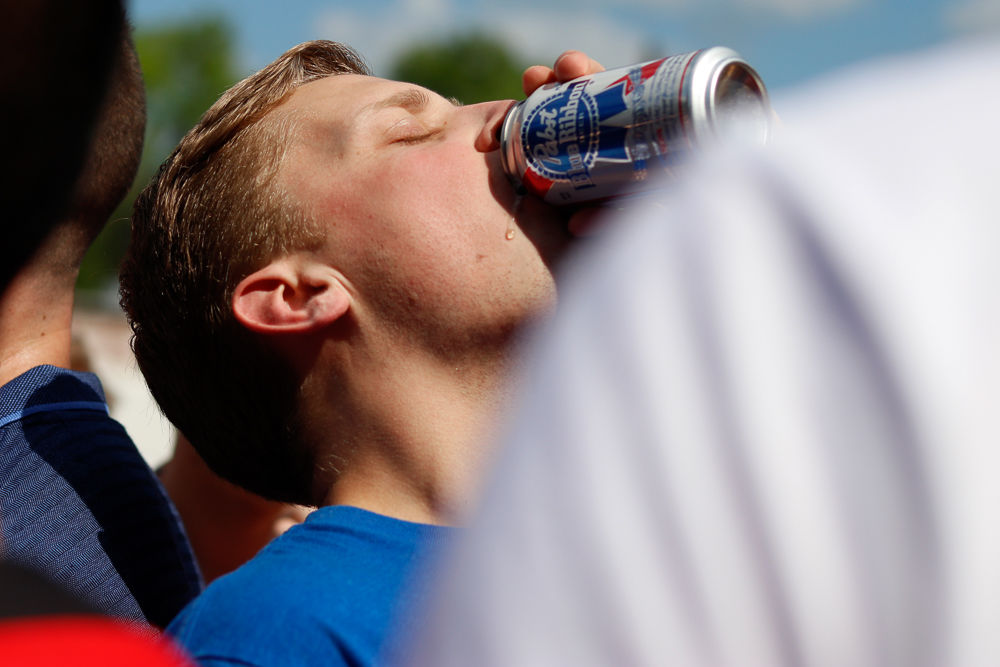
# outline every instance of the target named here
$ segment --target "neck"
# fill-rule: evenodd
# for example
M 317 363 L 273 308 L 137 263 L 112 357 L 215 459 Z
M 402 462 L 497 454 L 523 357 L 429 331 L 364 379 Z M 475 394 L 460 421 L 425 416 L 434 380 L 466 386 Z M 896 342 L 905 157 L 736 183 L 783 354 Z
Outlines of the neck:
M 30 265 L 15 276 L 0 295 L 0 384 L 4 384 L 33 367 L 44 364 L 68 367 L 70 363 L 74 276 L 54 276 L 50 273 L 33 271 Z
M 397 352 L 379 356 L 366 372 L 352 376 L 349 386 L 325 395 L 320 408 L 338 405 L 338 418 L 321 423 L 318 431 L 330 440 L 319 442 L 320 451 L 333 452 L 332 466 L 339 469 L 325 494 L 326 504 L 347 504 L 409 521 L 446 525 L 452 524 L 467 511 L 482 465 L 490 453 L 489 436 L 492 424 L 505 399 L 503 388 L 507 369 L 504 360 L 447 363 L 416 353 Z

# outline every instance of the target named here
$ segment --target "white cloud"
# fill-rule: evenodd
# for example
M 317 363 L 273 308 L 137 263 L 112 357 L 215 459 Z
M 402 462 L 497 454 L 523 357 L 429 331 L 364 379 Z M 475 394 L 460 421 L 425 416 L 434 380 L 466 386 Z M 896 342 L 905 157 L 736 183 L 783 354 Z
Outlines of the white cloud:
M 404 0 L 387 9 L 377 11 L 348 9 L 336 9 L 324 11 L 315 22 L 317 36 L 346 43 L 354 47 L 377 72 L 383 71 L 392 61 L 394 55 L 416 38 L 426 38 L 440 33 L 451 22 L 446 11 L 447 3 L 434 0 Z
M 401 0 L 399 3 L 406 14 L 412 15 L 437 16 L 442 16 L 448 13 L 450 9 L 450 4 L 449 0 Z
M 1000 0 L 967 0 L 947 9 L 945 17 L 946 26 L 956 32 L 967 34 L 1000 31 Z
M 838 13 L 852 9 L 871 0 L 734 0 L 734 6 L 742 10 L 765 11 L 793 20 L 806 20 Z
M 482 27 L 490 29 L 522 57 L 534 62 L 549 64 L 562 52 L 569 49 L 580 49 L 609 67 L 635 63 L 642 55 L 643 41 L 633 28 L 614 20 L 611 16 L 597 12 L 577 11 L 571 14 L 549 10 L 531 10 L 521 9 L 515 13 L 506 11 L 500 12 L 495 10 L 484 17 Z
M 478 30 L 497 36 L 526 61 L 550 64 L 563 49 L 581 49 L 608 66 L 624 65 L 639 61 L 648 42 L 631 27 L 615 19 L 611 12 L 585 8 L 589 3 L 579 0 L 573 12 L 527 7 L 483 8 L 472 20 L 455 12 L 447 0 L 398 0 L 390 6 L 379 10 L 334 9 L 325 11 L 315 22 L 318 36 L 348 43 L 359 51 L 378 73 L 384 73 L 396 55 L 413 43 L 460 32 Z M 653 0 L 631 0 L 635 4 L 648 4 Z
M 697 4 L 697 0 L 618 0 L 612 4 L 605 0 L 563 0 L 563 2 L 547 2 L 549 6 L 561 6 L 565 10 L 577 11 L 582 8 L 598 8 L 604 10 L 612 10 L 632 7 L 644 9 L 654 9 L 660 11 L 667 9 L 677 9 L 683 7 L 688 7 Z M 517 10 L 522 11 L 523 7 Z

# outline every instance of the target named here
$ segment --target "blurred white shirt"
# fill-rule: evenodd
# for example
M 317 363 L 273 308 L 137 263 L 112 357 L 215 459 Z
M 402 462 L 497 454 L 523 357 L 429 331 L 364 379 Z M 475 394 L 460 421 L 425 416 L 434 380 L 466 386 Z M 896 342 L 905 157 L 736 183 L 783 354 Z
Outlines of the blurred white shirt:
M 558 315 L 534 342 L 518 406 L 503 435 L 501 452 L 479 511 L 458 549 L 442 566 L 438 595 L 405 662 L 420 665 L 1000 665 L 1000 144 L 1000 47 L 979 44 L 921 54 L 823 80 L 776 104 L 786 126 L 766 153 L 712 156 L 682 186 L 643 206 L 633 220 L 620 221 L 570 268 Z

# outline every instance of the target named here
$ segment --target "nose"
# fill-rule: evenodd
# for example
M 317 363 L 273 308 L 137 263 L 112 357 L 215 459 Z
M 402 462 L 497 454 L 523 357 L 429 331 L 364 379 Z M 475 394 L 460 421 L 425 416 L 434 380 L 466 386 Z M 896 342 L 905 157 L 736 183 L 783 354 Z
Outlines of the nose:
M 482 126 L 475 140 L 475 149 L 481 152 L 489 152 L 500 148 L 500 133 L 504 118 L 515 102 L 511 100 L 501 100 L 468 106 L 468 110 L 481 115 Z

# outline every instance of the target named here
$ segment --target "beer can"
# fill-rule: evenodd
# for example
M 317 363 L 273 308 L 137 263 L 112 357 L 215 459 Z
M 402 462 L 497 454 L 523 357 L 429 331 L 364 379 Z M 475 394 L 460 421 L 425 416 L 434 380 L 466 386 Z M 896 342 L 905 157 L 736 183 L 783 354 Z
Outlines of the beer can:
M 589 75 L 565 83 L 544 85 L 509 110 L 500 130 L 502 165 L 519 192 L 532 194 L 554 204 L 574 204 L 639 192 L 661 183 L 661 178 L 651 178 L 660 172 L 671 172 L 693 149 L 716 141 L 765 143 L 770 132 L 771 110 L 765 86 L 756 71 L 732 49 L 718 46 Z

